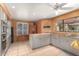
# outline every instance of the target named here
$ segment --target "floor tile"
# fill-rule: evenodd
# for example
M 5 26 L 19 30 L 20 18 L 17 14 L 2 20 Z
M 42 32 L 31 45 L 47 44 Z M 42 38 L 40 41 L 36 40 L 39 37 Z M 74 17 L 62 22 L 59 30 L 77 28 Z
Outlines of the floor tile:
M 43 47 L 33 50 L 31 49 L 29 44 L 28 41 L 26 42 L 16 42 L 11 45 L 6 54 L 6 56 L 65 56 L 63 55 L 67 56 L 65 55 L 69 56 L 71 55 L 67 53 L 62 51 L 62 50 L 59 49 L 55 47 L 50 45 Z

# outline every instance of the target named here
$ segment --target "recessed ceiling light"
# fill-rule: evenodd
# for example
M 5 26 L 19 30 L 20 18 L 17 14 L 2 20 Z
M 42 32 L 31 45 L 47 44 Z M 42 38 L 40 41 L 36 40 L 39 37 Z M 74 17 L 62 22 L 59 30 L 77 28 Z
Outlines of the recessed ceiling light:
M 12 6 L 12 8 L 15 8 L 15 6 Z

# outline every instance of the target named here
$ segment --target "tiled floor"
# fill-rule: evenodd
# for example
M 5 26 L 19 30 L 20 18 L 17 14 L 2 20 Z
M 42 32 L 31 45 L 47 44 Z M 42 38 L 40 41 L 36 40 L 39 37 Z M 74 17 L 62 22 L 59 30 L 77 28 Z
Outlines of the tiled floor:
M 15 42 L 17 43 L 13 43 L 8 50 L 6 54 L 8 56 L 17 56 L 22 55 L 26 55 L 32 51 L 32 48 L 31 50 L 27 42 Z
M 13 43 L 8 50 L 5 56 L 70 56 L 68 53 L 64 52 L 61 50 L 50 45 L 48 46 L 43 47 L 33 50 L 31 49 L 28 43 L 29 42 L 15 42 L 17 43 Z

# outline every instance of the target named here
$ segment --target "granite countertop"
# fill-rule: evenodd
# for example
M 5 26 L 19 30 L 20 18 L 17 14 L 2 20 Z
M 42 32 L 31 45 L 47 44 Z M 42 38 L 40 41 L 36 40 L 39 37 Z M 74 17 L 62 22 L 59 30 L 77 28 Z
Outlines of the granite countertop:
M 79 35 L 71 34 L 71 35 L 66 36 L 68 37 L 76 39 L 79 39 Z
M 53 33 L 59 35 L 66 38 L 67 37 L 75 39 L 79 39 L 79 34 L 73 33 Z

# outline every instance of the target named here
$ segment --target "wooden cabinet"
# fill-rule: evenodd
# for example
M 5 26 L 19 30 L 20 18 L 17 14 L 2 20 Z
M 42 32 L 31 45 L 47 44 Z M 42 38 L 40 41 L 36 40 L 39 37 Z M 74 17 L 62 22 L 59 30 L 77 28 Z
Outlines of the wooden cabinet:
M 2 12 L 2 8 L 0 6 L 0 54 L 1 56 L 6 47 L 6 38 L 7 34 L 6 36 L 7 32 L 6 33 L 7 30 L 6 23 L 2 20 L 4 20 L 4 13 Z
M 35 22 L 31 22 L 29 25 L 29 32 L 30 34 L 34 34 L 37 33 L 37 27 Z
M 0 8 L 0 55 L 4 55 L 6 52 L 10 44 L 9 45 L 10 41 L 9 43 L 10 39 L 8 38 L 11 37 L 10 34 L 10 29 L 11 31 L 10 27 L 11 23 L 10 25 L 7 19 L 7 17 L 3 11 L 1 7 Z
M 1 20 L 0 21 L 0 51 L 1 55 L 4 54 L 7 46 L 6 47 L 7 43 L 6 40 L 7 42 L 7 23 L 5 21 Z

